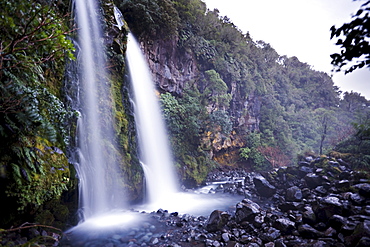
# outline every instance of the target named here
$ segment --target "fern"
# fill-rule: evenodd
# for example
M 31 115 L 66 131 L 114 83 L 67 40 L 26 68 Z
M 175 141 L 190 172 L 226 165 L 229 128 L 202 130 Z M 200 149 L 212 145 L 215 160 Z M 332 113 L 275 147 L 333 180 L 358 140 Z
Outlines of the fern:
M 22 184 L 21 175 L 20 169 L 19 166 L 13 163 L 12 162 L 11 166 L 13 173 L 13 177 L 16 183 L 16 184 L 20 185 Z
M 35 160 L 31 157 L 30 153 L 32 152 L 29 148 L 25 147 L 23 149 L 24 159 L 29 169 L 30 169 L 34 172 L 36 172 L 36 167 L 35 169 L 34 162 Z

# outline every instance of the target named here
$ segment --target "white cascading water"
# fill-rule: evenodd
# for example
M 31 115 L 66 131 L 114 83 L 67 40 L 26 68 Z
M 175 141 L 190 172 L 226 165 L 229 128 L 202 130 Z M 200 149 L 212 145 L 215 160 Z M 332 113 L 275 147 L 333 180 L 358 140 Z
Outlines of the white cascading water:
M 86 220 L 107 212 L 113 209 L 122 207 L 124 203 L 122 200 L 124 196 L 117 185 L 117 176 L 119 170 L 117 165 L 113 161 L 117 160 L 112 156 L 116 155 L 108 148 L 114 146 L 112 142 L 114 138 L 113 119 L 110 123 L 107 119 L 112 119 L 112 110 L 109 99 L 111 99 L 110 88 L 104 68 L 106 64 L 104 53 L 102 32 L 98 14 L 100 12 L 95 0 L 75 0 L 74 5 L 75 16 L 78 29 L 78 41 L 80 49 L 77 59 L 80 69 L 80 76 L 79 80 L 80 88 L 81 115 L 78 121 L 78 135 L 79 161 L 76 167 L 79 180 L 80 206 L 82 220 Z
M 138 43 L 130 32 L 128 36 L 128 41 L 126 54 L 132 86 L 134 94 L 136 123 L 138 131 L 140 149 L 141 157 L 147 185 L 147 189 L 148 203 L 152 204 L 165 206 L 173 200 L 173 196 L 178 190 L 178 185 L 176 181 L 176 175 L 174 170 L 174 166 L 169 146 L 168 139 L 158 99 L 156 95 L 154 84 L 146 61 Z
M 190 193 L 179 191 L 178 185 L 168 141 L 166 130 L 162 116 L 158 98 L 156 97 L 154 84 L 147 63 L 138 43 L 135 39 L 132 34 L 129 34 L 126 55 L 134 95 L 136 123 L 138 131 L 141 157 L 143 164 L 142 164 L 146 179 L 147 185 L 148 204 L 139 208 L 150 211 L 162 208 L 172 212 L 189 213 L 197 215 L 207 215 L 215 208 L 224 209 L 228 205 L 234 205 L 237 200 L 235 195 L 231 197 L 223 196 L 215 196 L 202 194 L 202 192 Z

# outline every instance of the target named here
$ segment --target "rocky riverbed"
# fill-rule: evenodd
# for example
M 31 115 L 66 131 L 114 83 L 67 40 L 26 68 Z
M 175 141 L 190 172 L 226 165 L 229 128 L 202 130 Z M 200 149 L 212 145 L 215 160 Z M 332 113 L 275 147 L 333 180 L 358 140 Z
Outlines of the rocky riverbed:
M 134 222 L 128 226 L 123 225 L 112 228 L 94 228 L 96 230 L 82 231 L 77 234 L 73 230 L 57 236 L 53 233 L 54 241 L 51 246 L 103 246 L 107 247 L 130 246 L 243 246 L 264 246 L 268 247 L 301 246 L 370 246 L 370 186 L 369 175 L 363 172 L 353 171 L 348 164 L 340 160 L 323 156 L 316 158 L 310 157 L 293 167 L 285 167 L 263 174 L 249 173 L 242 170 L 218 171 L 209 174 L 209 181 L 220 181 L 219 185 L 215 188 L 210 189 L 208 193 L 222 193 L 243 194 L 245 198 L 229 210 L 225 211 L 215 209 L 210 215 L 196 216 L 174 212 L 169 212 L 164 209 L 160 209 L 154 212 L 140 212 L 133 210 L 132 213 L 139 216 Z M 6 245 L 6 238 L 2 238 L 2 244 Z M 49 233 L 44 231 L 44 235 Z

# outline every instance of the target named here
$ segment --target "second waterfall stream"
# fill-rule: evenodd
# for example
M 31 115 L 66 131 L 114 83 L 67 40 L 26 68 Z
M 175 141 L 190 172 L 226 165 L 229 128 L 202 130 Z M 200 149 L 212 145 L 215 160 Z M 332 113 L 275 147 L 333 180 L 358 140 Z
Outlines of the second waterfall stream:
M 153 80 L 146 61 L 138 43 L 131 33 L 128 36 L 128 41 L 126 55 L 135 104 L 134 108 L 139 141 L 141 159 L 146 179 L 146 191 L 149 204 L 158 204 L 167 203 L 173 199 L 173 195 L 178 191 L 178 185 L 171 153 L 168 140 L 168 137 L 162 116 L 158 98 L 156 94 Z

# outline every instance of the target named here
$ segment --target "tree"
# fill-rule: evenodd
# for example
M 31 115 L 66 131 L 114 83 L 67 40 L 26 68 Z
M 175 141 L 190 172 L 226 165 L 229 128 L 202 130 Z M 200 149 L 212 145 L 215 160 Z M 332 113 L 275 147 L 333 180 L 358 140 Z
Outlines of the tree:
M 123 1 L 116 1 L 116 3 L 121 10 L 125 19 L 128 23 L 132 31 L 137 37 L 142 38 L 142 37 L 149 38 L 156 38 L 160 37 L 165 39 L 177 34 L 177 31 L 180 19 L 178 13 L 174 7 L 174 5 L 171 1 L 167 0 L 160 0 L 162 1 L 154 0 L 155 1 L 139 0 L 134 1 L 132 0 L 125 0 Z
M 287 166 L 290 162 L 289 158 L 284 154 L 282 152 L 279 148 L 275 147 L 267 146 L 261 146 L 257 148 L 259 149 L 258 150 L 263 156 L 272 166 L 274 168 L 280 167 Z
M 203 85 L 204 89 L 203 94 L 207 100 L 208 105 L 210 106 L 212 111 L 216 109 L 223 109 L 229 107 L 229 103 L 231 99 L 231 94 L 227 93 L 228 89 L 227 84 L 223 81 L 218 73 L 214 70 L 209 70 L 204 72 L 206 77 L 204 81 L 203 79 Z
M 361 111 L 365 109 L 369 104 L 365 97 L 363 96 L 359 93 L 351 91 L 349 94 L 349 92 L 345 92 L 343 95 L 343 98 L 340 103 L 340 107 L 346 110 L 347 111 L 352 113 L 356 111 Z
M 341 27 L 337 28 L 334 26 L 331 27 L 331 40 L 335 37 L 338 38 L 336 45 L 340 45 L 341 49 L 340 53 L 336 53 L 331 55 L 332 61 L 331 63 L 336 67 L 337 67 L 336 71 L 340 71 L 349 61 L 351 63 L 350 67 L 345 69 L 345 74 L 349 73 L 357 69 L 365 67 L 370 68 L 370 47 L 369 43 L 370 33 L 369 34 L 370 20 L 369 16 L 370 10 L 370 1 L 366 1 L 352 18 L 354 19 L 349 23 L 344 23 Z
M 331 110 L 326 109 L 322 108 L 319 108 L 315 110 L 318 132 L 320 134 L 319 149 L 319 155 L 323 154 L 324 146 L 326 138 L 330 135 L 330 132 L 332 132 L 334 128 L 334 124 L 336 121 L 334 114 L 335 113 Z
M 56 59 L 62 58 L 66 55 L 70 58 L 74 58 L 73 54 L 74 48 L 72 42 L 66 37 L 74 30 L 69 30 L 64 24 L 68 15 L 61 16 L 56 14 L 57 5 L 43 5 L 35 1 L 22 1 L 18 2 L 6 1 L 0 4 L 0 30 L 2 37 L 0 43 L 0 80 L 3 75 L 3 70 L 8 70 L 20 68 L 21 70 L 26 69 L 31 69 L 34 65 L 47 63 Z

